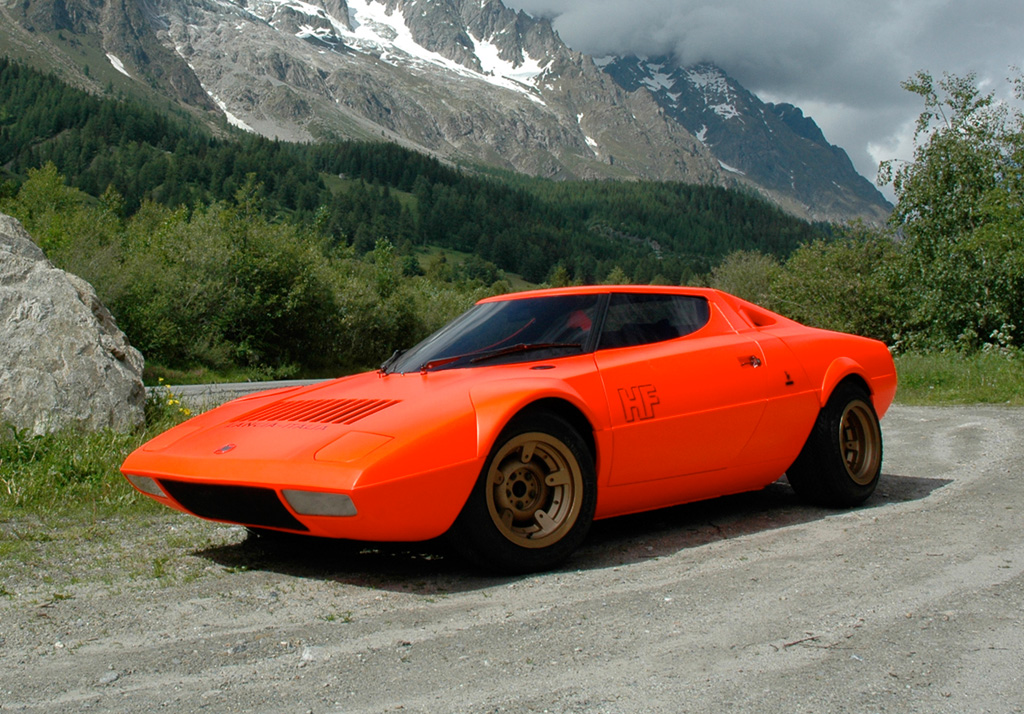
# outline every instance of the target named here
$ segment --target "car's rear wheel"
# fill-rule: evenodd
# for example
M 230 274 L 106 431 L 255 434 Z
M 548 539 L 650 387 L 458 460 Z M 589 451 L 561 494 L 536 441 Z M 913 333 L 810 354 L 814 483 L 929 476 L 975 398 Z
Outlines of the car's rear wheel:
M 796 461 L 787 472 L 787 477 L 797 494 L 807 501 L 829 507 L 851 507 L 861 503 L 874 493 L 881 472 L 882 452 L 882 437 L 878 418 L 867 392 L 855 382 L 844 382 L 838 386 L 820 412 L 809 437 Z
M 527 572 L 551 568 L 565 559 L 584 539 L 592 521 L 596 504 L 596 481 L 593 457 L 579 433 L 567 422 L 554 414 L 535 413 L 518 416 L 499 435 L 473 490 L 449 534 L 454 549 L 475 563 L 488 569 L 506 572 Z

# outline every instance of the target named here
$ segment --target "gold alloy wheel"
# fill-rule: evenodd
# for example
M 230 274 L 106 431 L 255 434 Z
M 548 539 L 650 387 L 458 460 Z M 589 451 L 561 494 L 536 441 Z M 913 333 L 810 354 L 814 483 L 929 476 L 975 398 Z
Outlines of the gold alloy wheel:
M 859 399 L 850 402 L 845 408 L 841 419 L 839 437 L 840 451 L 848 474 L 855 483 L 862 486 L 870 484 L 877 474 L 880 465 L 881 449 L 881 434 L 877 419 L 869 404 Z
M 499 451 L 491 461 L 486 475 L 485 494 L 489 514 L 501 534 L 520 547 L 531 548 L 547 547 L 557 542 L 571 530 L 580 515 L 583 492 L 583 475 L 577 459 L 569 447 L 559 439 L 545 433 L 531 432 L 514 436 Z

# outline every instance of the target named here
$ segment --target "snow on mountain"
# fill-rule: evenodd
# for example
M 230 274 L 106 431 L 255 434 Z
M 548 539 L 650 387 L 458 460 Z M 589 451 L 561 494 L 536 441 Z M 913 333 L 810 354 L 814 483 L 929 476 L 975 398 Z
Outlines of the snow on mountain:
M 211 97 L 224 114 L 229 124 L 235 127 L 251 133 L 256 133 L 256 130 L 230 112 L 225 102 L 221 100 L 218 96 L 211 94 Z
M 347 10 L 347 17 L 341 18 L 334 16 L 324 7 L 297 0 L 261 0 L 254 7 L 253 14 L 278 29 L 296 26 L 295 37 L 319 41 L 334 51 L 352 50 L 380 57 L 380 61 L 414 70 L 426 66 L 443 69 L 468 78 L 478 80 L 525 95 L 534 102 L 544 104 L 537 90 L 537 82 L 549 58 L 534 58 L 525 53 L 523 62 L 514 62 L 501 58 L 501 49 L 488 38 L 469 34 L 473 42 L 473 51 L 482 72 L 427 48 L 415 40 L 407 16 L 400 5 L 393 8 L 374 0 L 349 0 L 339 8 Z M 308 18 L 307 22 L 295 21 L 296 15 Z
M 476 44 L 476 53 L 487 75 L 505 80 L 500 86 L 508 86 L 507 81 L 516 84 L 525 84 L 536 87 L 538 79 L 544 71 L 544 65 L 548 63 L 546 59 L 535 59 L 526 54 L 527 61 L 517 66 L 515 63 L 500 58 L 500 49 L 494 44 L 484 39 L 474 37 Z
M 704 64 L 685 69 L 682 75 L 697 92 L 704 104 L 716 114 L 726 120 L 738 118 L 742 120 L 742 115 L 737 106 L 737 95 L 733 90 L 726 75 L 713 65 Z M 675 99 L 676 103 L 680 95 L 676 94 Z
M 107 59 L 116 70 L 127 77 L 131 78 L 131 74 L 126 70 L 121 59 L 110 53 L 106 53 Z

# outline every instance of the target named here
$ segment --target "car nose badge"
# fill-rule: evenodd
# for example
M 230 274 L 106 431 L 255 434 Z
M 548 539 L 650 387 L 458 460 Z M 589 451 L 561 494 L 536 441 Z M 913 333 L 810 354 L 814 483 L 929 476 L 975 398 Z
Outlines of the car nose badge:
M 215 454 L 223 454 L 231 451 L 235 449 L 237 445 L 233 444 L 227 444 L 214 451 Z

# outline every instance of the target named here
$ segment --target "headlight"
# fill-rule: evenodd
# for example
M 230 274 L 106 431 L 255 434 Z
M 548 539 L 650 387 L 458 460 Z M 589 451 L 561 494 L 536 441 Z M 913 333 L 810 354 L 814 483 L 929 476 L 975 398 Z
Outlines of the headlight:
M 282 491 L 282 495 L 294 511 L 300 515 L 317 516 L 331 516 L 348 517 L 357 515 L 357 509 L 349 496 L 344 494 L 295 490 L 286 489 Z
M 155 479 L 149 477 L 130 474 L 126 474 L 126 478 L 140 491 L 148 495 L 160 498 L 169 498 L 163 490 Z

